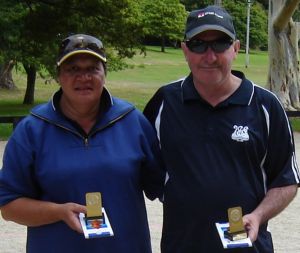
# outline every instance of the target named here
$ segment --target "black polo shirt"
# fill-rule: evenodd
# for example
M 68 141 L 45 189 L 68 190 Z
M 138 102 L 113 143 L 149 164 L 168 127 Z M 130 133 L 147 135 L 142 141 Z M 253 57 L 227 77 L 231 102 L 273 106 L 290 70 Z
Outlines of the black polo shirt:
M 254 210 L 264 197 L 267 189 L 299 183 L 300 176 L 295 157 L 293 139 L 289 122 L 284 110 L 275 95 L 247 80 L 241 72 L 232 72 L 243 80 L 240 87 L 226 100 L 214 107 L 203 100 L 195 89 L 191 75 L 186 78 L 167 85 L 159 89 L 146 106 L 144 113 L 152 123 L 156 130 L 159 138 L 163 155 L 169 176 L 165 189 L 164 204 L 164 217 L 162 247 L 162 253 L 181 253 L 206 252 L 213 253 L 224 252 L 215 227 L 215 222 L 227 222 L 227 209 L 236 206 L 241 206 L 245 215 Z M 260 230 L 258 239 L 252 249 L 243 249 L 237 252 L 273 252 L 272 240 L 265 223 Z M 235 250 L 226 250 L 226 252 L 236 252 Z

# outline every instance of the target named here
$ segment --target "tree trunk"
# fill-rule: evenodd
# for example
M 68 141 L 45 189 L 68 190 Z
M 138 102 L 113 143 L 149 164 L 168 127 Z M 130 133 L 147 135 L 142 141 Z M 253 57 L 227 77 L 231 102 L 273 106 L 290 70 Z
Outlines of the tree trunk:
M 33 104 L 34 102 L 34 95 L 36 76 L 36 69 L 34 65 L 28 65 L 24 64 L 24 68 L 27 74 L 27 86 L 25 96 L 23 102 L 23 104 Z
M 165 37 L 164 34 L 161 38 L 161 52 L 165 52 Z
M 297 31 L 298 36 L 300 33 L 300 22 L 295 22 L 296 27 Z
M 222 6 L 222 0 L 214 0 L 214 4 L 217 5 Z
M 12 75 L 12 70 L 14 66 L 14 61 L 12 60 L 8 62 L 6 62 L 0 66 L 0 88 L 3 88 L 12 90 L 12 89 L 16 88 L 16 87 L 13 80 Z
M 300 79 L 299 72 L 299 59 L 297 26 L 293 21 L 291 17 L 299 4 L 300 0 L 270 0 L 269 7 L 269 73 L 268 79 L 270 90 L 274 92 L 277 95 L 283 106 L 287 110 L 296 110 L 300 109 L 299 96 L 299 83 Z

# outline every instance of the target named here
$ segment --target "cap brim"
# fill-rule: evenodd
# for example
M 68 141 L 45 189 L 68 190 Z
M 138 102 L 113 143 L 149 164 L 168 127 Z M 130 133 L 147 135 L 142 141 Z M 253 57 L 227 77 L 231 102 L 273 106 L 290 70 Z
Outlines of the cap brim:
M 197 27 L 186 33 L 186 40 L 189 40 L 198 34 L 199 34 L 205 31 L 211 30 L 215 30 L 220 31 L 226 34 L 230 37 L 235 40 L 236 37 L 234 33 L 233 33 L 221 26 L 215 25 L 202 25 L 204 26 Z
M 69 53 L 65 55 L 57 62 L 57 66 L 60 66 L 65 60 L 74 55 L 79 54 L 89 54 L 94 56 L 98 58 L 105 63 L 106 63 L 107 59 L 101 55 L 93 51 L 88 50 L 84 49 L 79 49 L 81 50 L 76 50 Z

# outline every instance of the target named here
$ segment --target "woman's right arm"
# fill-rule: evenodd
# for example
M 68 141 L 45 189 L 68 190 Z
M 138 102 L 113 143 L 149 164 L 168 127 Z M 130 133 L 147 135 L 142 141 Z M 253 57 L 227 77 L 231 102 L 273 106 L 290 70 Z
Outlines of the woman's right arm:
M 22 197 L 14 200 L 5 205 L 0 208 L 2 216 L 5 220 L 12 221 L 23 225 L 30 226 L 39 226 L 53 223 L 63 221 L 71 228 L 76 231 L 82 233 L 82 231 L 79 220 L 78 215 L 81 212 L 86 213 L 86 207 L 75 203 L 69 203 L 59 204 L 51 202 L 43 201 Z

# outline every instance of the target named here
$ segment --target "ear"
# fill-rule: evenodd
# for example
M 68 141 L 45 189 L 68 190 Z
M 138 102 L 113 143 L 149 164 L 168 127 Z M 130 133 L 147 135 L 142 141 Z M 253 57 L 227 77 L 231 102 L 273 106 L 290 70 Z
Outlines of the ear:
M 236 54 L 239 52 L 240 46 L 240 41 L 238 40 L 237 39 L 234 43 L 234 50 Z
M 235 60 L 239 52 L 240 46 L 240 42 L 241 41 L 237 40 L 235 41 L 234 42 L 234 51 L 235 55 L 234 58 Z

